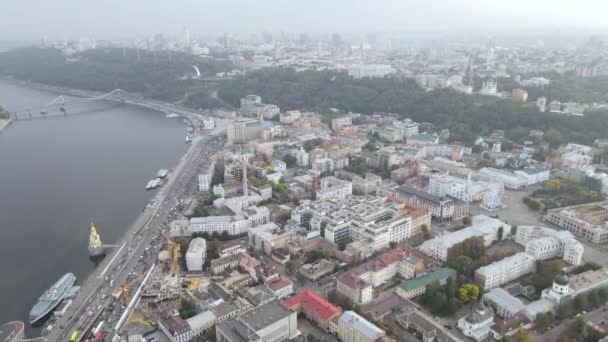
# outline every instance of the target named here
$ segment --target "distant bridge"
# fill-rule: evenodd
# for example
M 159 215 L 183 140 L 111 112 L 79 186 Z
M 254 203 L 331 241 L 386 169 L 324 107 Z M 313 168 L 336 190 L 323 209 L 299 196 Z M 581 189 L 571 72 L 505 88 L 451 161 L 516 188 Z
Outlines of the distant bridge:
M 102 100 L 109 101 L 124 102 L 128 101 L 141 100 L 141 96 L 137 96 L 129 93 L 121 89 L 115 89 L 105 94 L 96 95 L 86 92 L 73 91 L 71 95 L 62 95 L 58 96 L 47 103 L 38 107 L 32 107 L 16 111 L 13 111 L 13 119 L 18 120 L 22 120 L 38 118 L 61 115 L 67 115 L 67 107 L 83 103 Z
M 69 95 L 62 95 L 58 96 L 44 105 L 32 107 L 12 112 L 12 116 L 14 120 L 25 120 L 49 117 L 54 116 L 67 116 L 69 107 L 84 103 L 96 101 L 110 101 L 140 106 L 150 109 L 160 111 L 166 113 L 174 113 L 183 116 L 188 119 L 192 119 L 192 115 L 196 113 L 195 111 L 168 103 L 164 103 L 156 100 L 145 99 L 140 95 L 130 93 L 121 89 L 116 89 L 104 94 L 100 94 L 91 92 L 74 90 L 59 89 L 62 92 L 69 93 Z M 50 87 L 51 90 L 59 90 L 56 88 Z

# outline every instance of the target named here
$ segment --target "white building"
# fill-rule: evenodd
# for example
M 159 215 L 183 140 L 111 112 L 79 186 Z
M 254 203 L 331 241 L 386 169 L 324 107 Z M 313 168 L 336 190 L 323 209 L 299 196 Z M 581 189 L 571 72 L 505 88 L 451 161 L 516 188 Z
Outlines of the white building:
M 540 183 L 549 180 L 550 176 L 550 170 L 542 168 L 525 168 L 521 170 L 516 170 L 514 173 L 523 177 L 527 180 L 527 185 L 531 185 Z
M 301 112 L 298 110 L 292 110 L 287 112 L 279 114 L 279 122 L 285 124 L 291 124 L 300 119 L 302 116 Z
M 225 231 L 230 235 L 237 235 L 246 233 L 248 229 L 258 225 L 268 223 L 270 220 L 270 213 L 267 207 L 254 207 L 256 206 L 247 208 L 240 213 L 232 216 L 221 216 L 195 217 L 190 219 L 188 230 L 186 232 L 174 232 L 179 234 L 171 236 L 190 236 L 194 233 L 201 233 L 205 232 L 210 234 L 215 233 L 221 234 Z M 174 233 L 172 229 L 172 234 Z
M 356 64 L 348 66 L 348 76 L 359 79 L 362 78 L 368 78 L 383 77 L 387 75 L 391 74 L 395 71 L 390 65 L 380 64 Z
M 475 271 L 475 280 L 482 285 L 484 290 L 489 290 L 507 283 L 525 275 L 534 272 L 536 267 L 536 260 L 531 255 L 521 252 L 486 266 L 481 267 Z
M 343 127 L 350 126 L 352 125 L 352 116 L 350 115 L 345 115 L 347 116 L 338 117 L 331 120 L 331 127 L 333 130 L 337 130 Z
M 338 318 L 338 337 L 343 342 L 374 342 L 386 335 L 385 331 L 381 329 L 353 311 L 346 311 Z
M 472 309 L 472 312 L 468 315 L 459 319 L 457 325 L 464 335 L 478 341 L 484 340 L 486 338 L 490 335 L 490 328 L 493 324 L 494 316 L 490 309 L 482 305 L 479 305 Z
M 428 190 L 431 194 L 442 197 L 449 195 L 451 196 L 467 202 L 470 201 L 469 190 L 469 186 L 466 180 L 452 176 L 448 174 L 443 174 L 445 175 L 431 176 L 429 179 L 429 186 Z
M 502 182 L 507 189 L 522 189 L 528 185 L 528 178 L 516 173 L 504 170 L 492 168 L 485 167 L 479 170 L 479 175 L 488 179 Z
M 486 247 L 490 245 L 498 239 L 498 231 L 502 226 L 503 232 L 503 237 L 509 236 L 510 232 L 511 226 L 497 219 L 482 215 L 477 215 L 472 218 L 472 225 L 466 228 L 437 237 L 426 241 L 418 247 L 419 250 L 437 260 L 446 261 L 448 256 L 449 248 L 470 238 L 477 237 L 482 238 Z
M 348 181 L 341 180 L 332 176 L 321 178 L 320 188 L 317 192 L 317 199 L 323 200 L 332 198 L 337 199 L 345 199 L 347 196 L 352 195 L 352 183 Z
M 245 312 L 236 317 L 224 321 L 216 325 L 216 342 L 246 342 L 251 341 L 278 342 L 291 340 L 300 334 L 297 328 L 297 312 L 282 305 L 278 300 L 274 300 Z
M 213 177 L 215 170 L 215 162 L 216 161 L 212 160 L 211 161 L 205 168 L 203 165 L 203 170 L 204 172 L 198 175 L 198 185 L 199 191 L 204 192 L 208 192 L 210 189 Z
M 296 158 L 296 164 L 301 167 L 308 167 L 310 158 L 308 152 L 304 150 L 304 148 L 300 146 L 298 149 L 293 150 L 291 154 Z
M 584 251 L 584 246 L 568 231 L 559 231 L 549 228 L 534 226 L 519 226 L 515 236 L 515 242 L 525 247 L 527 253 L 531 255 L 538 260 L 543 260 L 559 256 L 565 261 L 573 265 L 579 265 L 583 262 L 582 258 Z
M 494 309 L 494 313 L 499 316 L 503 318 L 509 318 L 521 311 L 525 308 L 525 304 L 519 299 L 513 296 L 502 288 L 495 288 L 490 291 L 486 293 L 482 297 L 482 302 L 490 306 Z
M 194 238 L 190 243 L 189 247 L 186 253 L 186 262 L 187 268 L 189 272 L 198 272 L 202 271 L 203 267 L 206 257 L 206 240 L 202 238 Z

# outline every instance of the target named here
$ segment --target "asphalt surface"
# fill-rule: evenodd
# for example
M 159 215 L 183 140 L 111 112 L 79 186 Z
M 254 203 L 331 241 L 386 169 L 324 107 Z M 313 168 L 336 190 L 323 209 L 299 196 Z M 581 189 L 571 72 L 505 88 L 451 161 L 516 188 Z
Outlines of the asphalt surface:
M 104 321 L 103 330 L 114 329 L 116 323 L 126 307 L 112 297 L 112 293 L 125 283 L 145 272 L 155 262 L 163 240 L 160 233 L 178 213 L 177 207 L 182 203 L 184 194 L 195 189 L 198 167 L 224 146 L 225 139 L 220 136 L 226 123 L 224 121 L 214 130 L 194 139 L 191 147 L 168 176 L 168 180 L 148 206 L 143 211 L 116 245 L 115 249 L 110 253 L 85 282 L 67 312 L 59 319 L 53 323 L 53 327 L 46 337 L 51 341 L 67 341 L 75 330 L 79 331 L 78 341 L 90 339 L 89 333 L 99 322 Z M 133 284 L 132 294 L 139 284 Z

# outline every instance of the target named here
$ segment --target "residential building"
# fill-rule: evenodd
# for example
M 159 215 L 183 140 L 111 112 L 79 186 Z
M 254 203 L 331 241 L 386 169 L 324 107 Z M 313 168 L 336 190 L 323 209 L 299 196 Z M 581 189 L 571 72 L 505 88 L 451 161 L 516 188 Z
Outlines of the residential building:
M 257 251 L 261 251 L 267 255 L 271 255 L 274 250 L 280 248 L 287 248 L 287 245 L 293 233 L 294 232 L 288 230 L 282 231 L 274 222 L 270 222 L 253 228 L 248 228 L 248 235 L 249 245 Z
M 536 260 L 529 254 L 521 252 L 486 266 L 484 266 L 476 270 L 474 275 L 477 282 L 482 286 L 484 290 L 489 290 L 507 283 L 535 271 L 536 267 Z
M 481 169 L 478 172 L 481 177 L 491 180 L 503 182 L 505 188 L 515 190 L 525 188 L 528 184 L 529 178 L 516 173 L 500 169 L 485 167 Z
M 163 316 L 157 320 L 160 329 L 167 337 L 172 342 L 185 342 L 190 341 L 196 337 L 204 335 L 210 327 L 214 325 L 216 321 L 216 317 L 212 311 L 205 311 L 186 320 L 184 320 L 177 315 L 171 316 Z
M 215 160 L 211 160 L 210 162 L 206 162 L 202 167 L 203 173 L 198 175 L 198 185 L 199 191 L 204 192 L 208 192 L 210 189 L 215 169 Z
M 336 265 L 332 262 L 326 259 L 320 259 L 315 262 L 310 264 L 306 264 L 302 265 L 298 271 L 305 278 L 312 282 L 316 281 L 325 276 L 331 273 L 335 270 Z
M 538 260 L 543 260 L 560 256 L 565 261 L 572 265 L 580 265 L 582 262 L 582 258 L 584 251 L 584 246 L 578 241 L 574 237 L 569 231 L 559 231 L 549 228 L 534 226 L 518 226 L 514 241 L 525 247 L 527 253 L 531 255 Z
M 329 331 L 330 322 L 339 317 L 342 313 L 342 309 L 329 302 L 311 290 L 307 289 L 285 300 L 283 304 L 299 313 L 303 313 L 306 318 L 314 323 L 323 330 L 327 332 Z
M 545 220 L 562 228 L 570 231 L 575 235 L 594 243 L 603 243 L 608 241 L 608 201 L 596 202 L 552 209 L 548 210 L 545 216 Z
M 297 315 L 295 311 L 284 306 L 277 300 L 275 300 L 245 312 L 239 315 L 235 318 L 228 319 L 216 325 L 216 341 L 221 342 L 276 342 L 290 340 L 298 335 L 297 324 Z
M 426 286 L 436 281 L 440 283 L 441 285 L 445 285 L 448 277 L 455 278 L 456 276 L 456 272 L 449 268 L 443 268 L 438 270 L 416 278 L 408 280 L 402 281 L 398 288 L 396 288 L 395 293 L 401 297 L 406 299 L 410 299 L 421 295 L 425 293 Z
M 402 201 L 412 205 L 429 209 L 432 215 L 432 218 L 438 221 L 454 220 L 458 220 L 468 216 L 469 210 L 469 203 L 447 195 L 443 197 L 437 196 L 418 188 L 406 185 L 402 185 L 395 191 L 395 196 L 398 201 Z
M 521 300 L 513 296 L 502 288 L 495 288 L 490 291 L 482 295 L 482 302 L 488 305 L 494 309 L 494 313 L 499 316 L 505 318 L 509 318 L 515 315 L 524 309 L 525 305 Z
M 490 309 L 482 305 L 476 305 L 471 311 L 471 313 L 459 319 L 457 325 L 464 335 L 476 341 L 480 341 L 485 339 L 491 334 L 490 329 L 494 322 L 494 315 Z
M 569 287 L 574 295 L 575 296 L 579 294 L 587 292 L 594 289 L 600 288 L 604 288 L 608 287 L 608 271 L 605 267 L 597 270 L 589 270 L 579 274 L 569 277 Z
M 289 296 L 293 293 L 293 282 L 288 278 L 280 274 L 277 278 L 270 279 L 265 282 L 266 287 L 279 299 L 285 298 Z
M 225 231 L 230 235 L 239 235 L 247 232 L 247 229 L 270 222 L 270 214 L 267 207 L 261 207 L 251 206 L 232 216 L 220 216 L 198 217 L 194 217 L 190 219 L 188 230 L 184 232 L 174 232 L 172 229 L 172 236 L 190 236 L 194 233 L 201 233 L 205 232 L 209 234 L 215 233 L 220 234 Z
M 338 337 L 343 342 L 373 342 L 377 341 L 386 335 L 385 331 L 379 328 L 355 312 L 353 311 L 346 311 L 338 318 Z
M 354 64 L 349 66 L 347 70 L 349 76 L 357 79 L 364 78 L 369 78 L 384 77 L 393 73 L 394 69 L 390 65 L 382 64 Z
M 281 113 L 280 112 L 279 118 L 279 122 L 283 124 L 292 124 L 298 120 L 302 117 L 302 113 L 298 110 L 292 110 Z
M 470 183 L 463 179 L 452 176 L 448 174 L 444 174 L 442 175 L 437 175 L 429 177 L 429 188 L 428 192 L 433 195 L 441 197 L 444 197 L 448 195 L 467 202 L 471 201 L 469 191 L 470 193 Z
M 317 192 L 317 199 L 321 199 L 320 200 L 333 198 L 338 199 L 345 199 L 348 195 L 352 195 L 352 183 L 348 181 L 341 180 L 332 176 L 321 178 L 320 188 Z
M 239 262 L 238 255 L 234 254 L 236 255 L 231 255 L 212 260 L 210 263 L 210 268 L 212 272 L 216 275 L 224 272 L 230 270 L 235 269 L 238 265 Z
M 357 304 L 364 304 L 369 303 L 372 299 L 373 288 L 380 286 L 397 277 L 404 279 L 409 279 L 414 277 L 425 269 L 425 256 L 413 249 L 405 248 L 390 250 L 338 276 L 336 288 L 337 292 Z
M 438 136 L 428 133 L 417 133 L 419 134 L 414 134 L 408 137 L 406 141 L 407 146 L 408 145 L 419 146 L 423 146 L 432 144 L 436 144 L 440 141 L 439 140 Z
M 247 143 L 252 140 L 261 138 L 263 128 L 260 120 L 253 118 L 236 118 L 227 129 L 228 143 L 233 144 L 238 144 Z
M 351 126 L 352 124 L 352 115 L 346 115 L 344 116 L 339 117 L 331 119 L 331 129 L 335 131 L 347 126 Z
M 464 241 L 471 238 L 481 238 L 486 247 L 498 240 L 498 231 L 502 228 L 504 238 L 510 234 L 511 226 L 500 220 L 483 215 L 477 215 L 472 217 L 472 225 L 463 229 L 453 232 L 447 233 L 443 235 L 426 241 L 418 247 L 419 250 L 437 260 L 446 261 L 451 247 Z
M 217 248 L 218 254 L 220 258 L 227 257 L 227 256 L 236 255 L 241 253 L 246 252 L 246 248 L 239 242 L 241 241 L 230 241 L 229 243 L 223 244 Z
M 527 179 L 527 185 L 539 184 L 540 183 L 546 181 L 550 179 L 550 170 L 543 168 L 525 168 L 521 170 L 516 170 L 514 173 L 523 177 Z
M 202 238 L 195 238 L 191 240 L 191 241 L 188 249 L 186 253 L 186 262 L 187 268 L 189 272 L 198 272 L 202 271 L 203 265 L 205 261 L 206 257 L 206 240 Z

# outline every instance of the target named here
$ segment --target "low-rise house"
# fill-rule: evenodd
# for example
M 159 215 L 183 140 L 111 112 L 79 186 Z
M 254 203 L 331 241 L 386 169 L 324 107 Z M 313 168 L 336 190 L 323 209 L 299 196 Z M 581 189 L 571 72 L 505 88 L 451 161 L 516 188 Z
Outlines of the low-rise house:
M 418 296 L 424 294 L 426 286 L 436 281 L 440 283 L 441 285 L 445 285 L 448 277 L 455 278 L 456 272 L 449 268 L 443 268 L 438 270 L 417 278 L 406 280 L 401 282 L 400 286 L 396 288 L 395 293 L 401 297 L 405 299 L 410 299 Z
M 320 296 L 311 290 L 305 290 L 291 297 L 284 301 L 285 305 L 299 313 L 303 313 L 305 317 L 319 326 L 323 330 L 327 332 L 331 321 L 339 317 L 342 313 L 341 309 Z

